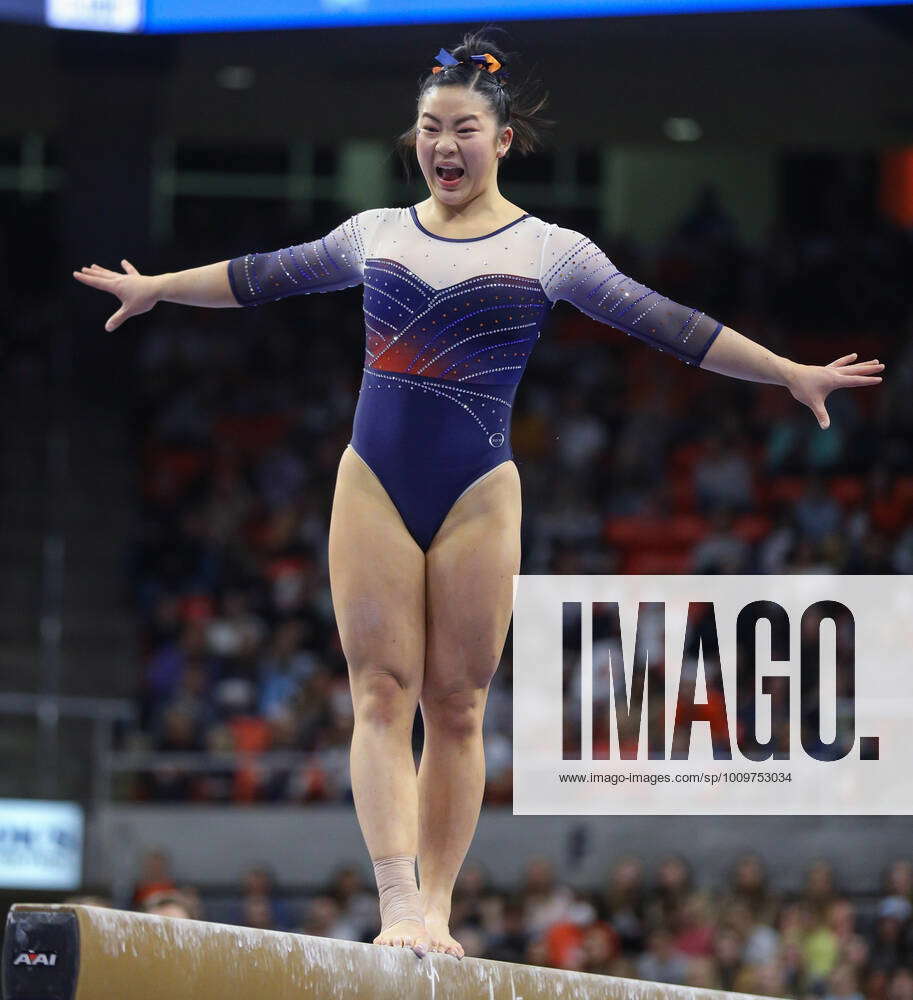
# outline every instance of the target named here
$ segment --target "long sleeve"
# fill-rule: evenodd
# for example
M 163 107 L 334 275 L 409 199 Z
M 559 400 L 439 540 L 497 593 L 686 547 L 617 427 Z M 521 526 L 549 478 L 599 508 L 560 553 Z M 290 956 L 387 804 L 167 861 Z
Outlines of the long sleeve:
M 568 301 L 588 316 L 638 338 L 656 349 L 670 353 L 685 363 L 698 366 L 724 325 L 696 309 L 676 303 L 623 274 L 596 245 L 579 232 L 554 225 L 548 231 L 542 253 L 540 282 L 546 295 L 553 303 L 561 299 Z
M 270 252 L 254 252 L 229 260 L 228 274 L 232 292 L 242 306 L 253 306 L 298 294 L 335 291 L 362 283 L 365 259 L 362 218 L 367 213 L 360 213 L 349 218 L 323 238 Z

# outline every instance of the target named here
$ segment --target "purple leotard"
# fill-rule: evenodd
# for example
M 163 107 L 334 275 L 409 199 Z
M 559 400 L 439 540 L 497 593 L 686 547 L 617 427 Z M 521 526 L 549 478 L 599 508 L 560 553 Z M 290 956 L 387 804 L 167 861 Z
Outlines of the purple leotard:
M 513 458 L 510 443 L 511 411 L 517 387 L 550 307 L 563 298 L 584 312 L 690 364 L 698 366 L 723 325 L 702 312 L 673 302 L 621 273 L 598 247 L 583 235 L 526 214 L 484 237 L 459 239 L 436 236 L 422 227 L 414 207 L 366 210 L 351 217 L 322 239 L 266 253 L 252 253 L 230 260 L 227 273 L 237 302 L 249 307 L 295 294 L 331 291 L 363 283 L 366 341 L 363 375 L 350 446 L 379 478 L 417 544 L 425 551 L 457 498 L 493 468 Z

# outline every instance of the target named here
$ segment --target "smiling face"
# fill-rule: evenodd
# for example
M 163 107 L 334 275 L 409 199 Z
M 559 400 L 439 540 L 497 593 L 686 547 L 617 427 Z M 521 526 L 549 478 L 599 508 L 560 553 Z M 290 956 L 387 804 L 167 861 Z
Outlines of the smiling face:
M 487 98 L 465 86 L 435 86 L 424 95 L 420 103 L 416 134 L 416 152 L 418 161 L 432 196 L 449 207 L 455 207 L 468 202 L 483 194 L 492 186 L 497 187 L 497 163 L 509 147 L 513 133 L 509 125 L 500 130 Z M 449 184 L 442 175 L 438 165 L 446 162 L 454 165 L 457 181 Z

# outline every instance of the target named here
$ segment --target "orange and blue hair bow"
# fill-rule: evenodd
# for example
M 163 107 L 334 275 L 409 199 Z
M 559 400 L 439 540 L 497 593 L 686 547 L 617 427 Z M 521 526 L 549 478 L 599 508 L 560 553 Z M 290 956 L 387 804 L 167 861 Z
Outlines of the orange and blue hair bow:
M 501 68 L 501 64 L 495 57 L 488 53 L 471 56 L 469 60 L 458 60 L 449 52 L 442 47 L 435 58 L 441 65 L 432 68 L 432 73 L 439 73 L 442 69 L 465 62 L 473 63 L 481 70 L 485 70 L 490 73 L 495 73 Z

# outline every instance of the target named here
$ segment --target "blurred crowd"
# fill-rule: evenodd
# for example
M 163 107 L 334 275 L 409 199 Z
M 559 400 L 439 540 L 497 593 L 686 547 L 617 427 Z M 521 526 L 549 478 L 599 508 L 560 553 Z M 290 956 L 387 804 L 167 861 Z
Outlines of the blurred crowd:
M 466 864 L 456 886 L 450 928 L 469 956 L 681 985 L 813 1000 L 913 1000 L 913 862 L 900 858 L 887 865 L 880 893 L 851 897 L 841 891 L 838 875 L 826 860 L 809 864 L 801 890 L 784 893 L 773 886 L 761 858 L 750 854 L 738 859 L 728 880 L 716 887 L 703 885 L 680 856 L 666 857 L 650 871 L 636 855 L 619 859 L 601 885 L 582 891 L 561 883 L 547 859 L 531 859 L 519 884 L 507 889 L 496 887 L 480 865 Z M 295 898 L 279 892 L 269 868 L 251 868 L 237 894 L 208 897 L 173 879 L 166 854 L 154 850 L 145 859 L 130 902 L 135 909 L 164 916 L 212 920 L 255 928 L 289 931 L 330 938 L 370 942 L 380 928 L 376 894 L 355 866 L 338 870 L 322 888 Z M 110 906 L 110 900 L 84 896 L 78 901 Z
M 821 232 L 776 225 L 763 252 L 747 249 L 713 191 L 709 189 L 663 244 L 650 255 L 632 237 L 600 238 L 591 218 L 546 216 L 590 234 L 622 270 L 681 303 L 695 306 L 778 353 L 804 363 L 826 364 L 852 351 L 887 363 L 883 385 L 832 394 L 828 431 L 785 388 L 741 381 L 687 367 L 561 303 L 553 312 L 518 393 L 512 442 L 524 489 L 523 573 L 913 573 L 913 316 L 904 283 L 913 262 L 911 235 L 878 221 L 865 226 L 837 215 Z M 243 753 L 243 759 L 193 771 L 175 758 L 137 774 L 126 794 L 153 801 L 324 801 L 349 799 L 348 753 L 353 717 L 345 664 L 333 618 L 327 574 L 327 531 L 337 462 L 348 441 L 363 359 L 361 288 L 292 298 L 249 310 L 212 310 L 163 305 L 137 323 L 142 386 L 133 420 L 142 456 L 142 512 L 130 563 L 130 584 L 142 622 L 142 727 L 127 740 L 132 751 Z M 510 802 L 510 643 L 490 693 L 486 722 L 487 802 Z M 273 247 L 300 241 L 278 228 Z M 339 222 L 335 214 L 313 224 L 323 233 Z M 286 753 L 267 766 L 266 751 Z

